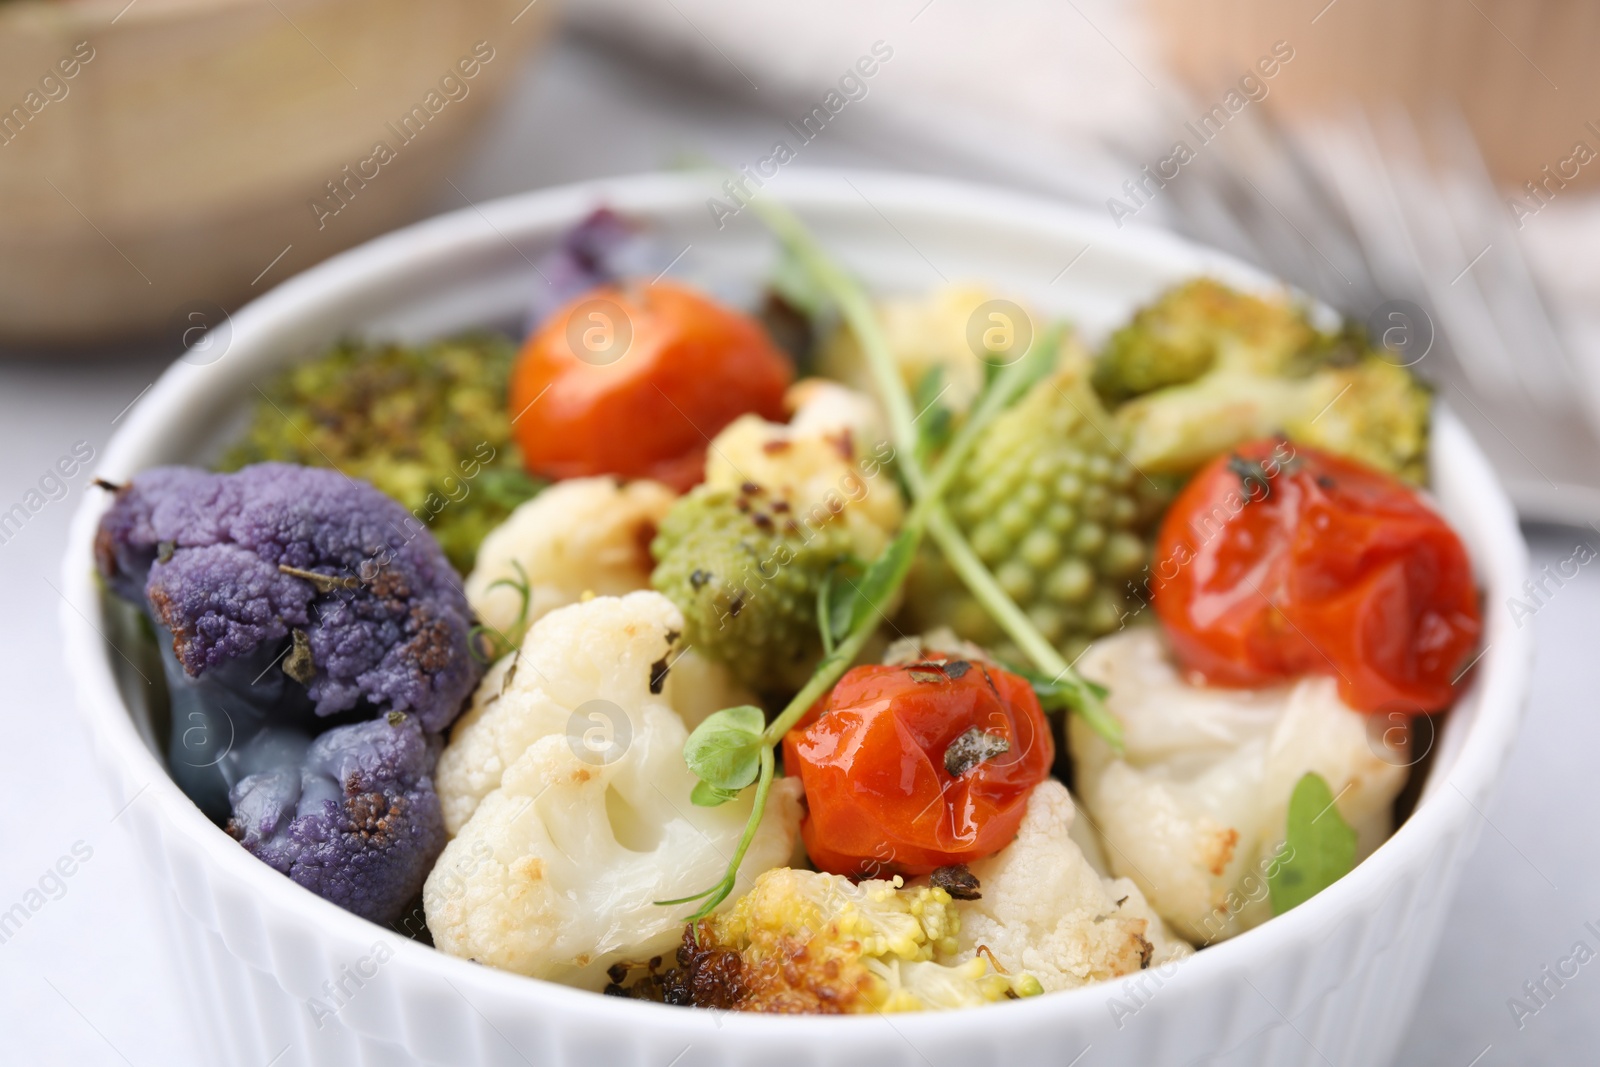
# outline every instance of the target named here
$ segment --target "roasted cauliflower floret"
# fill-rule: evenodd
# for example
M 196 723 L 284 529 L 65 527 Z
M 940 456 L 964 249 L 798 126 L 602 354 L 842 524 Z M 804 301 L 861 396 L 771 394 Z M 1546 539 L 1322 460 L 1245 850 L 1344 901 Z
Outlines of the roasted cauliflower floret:
M 687 941 L 674 972 L 648 975 L 619 992 L 672 1002 L 772 1013 L 852 1013 L 951 1009 L 1039 992 L 1038 983 L 1023 975 L 1009 976 L 996 972 L 984 957 L 947 965 L 938 959 L 956 953 L 959 922 L 949 892 L 933 886 L 906 887 L 900 878 L 854 882 L 841 876 L 790 868 L 767 871 L 731 909 L 699 924 L 696 938 Z
M 719 433 L 708 453 L 706 482 L 679 500 L 664 517 L 652 549 L 658 563 L 651 582 L 685 612 L 687 644 L 728 665 L 742 682 L 768 692 L 800 687 L 821 655 L 815 615 L 818 589 L 831 568 L 847 561 L 872 559 L 883 549 L 903 518 L 902 496 L 884 466 L 893 452 L 879 434 L 876 406 L 866 397 L 833 383 L 808 379 L 791 389 L 788 400 L 798 408 L 790 424 L 775 424 L 747 414 Z
M 885 466 L 894 456 L 876 403 L 867 395 L 826 380 L 813 378 L 799 381 L 786 392 L 785 407 L 792 415 L 788 424 L 768 422 L 755 415 L 743 415 L 718 434 L 708 452 L 705 484 L 713 490 L 736 491 L 750 483 L 792 506 L 788 517 L 804 530 L 842 523 L 858 556 L 873 559 L 898 529 L 905 509 L 898 489 Z
M 604 476 L 563 480 L 519 507 L 484 539 L 465 587 L 469 601 L 483 623 L 515 644 L 526 628 L 553 609 L 575 602 L 585 593 L 619 595 L 648 587 L 652 563 L 648 549 L 657 527 L 677 496 L 669 487 L 645 479 L 624 484 Z M 528 591 L 526 609 L 520 587 L 525 583 Z
M 915 390 L 929 373 L 937 371 L 947 389 L 940 401 L 955 411 L 966 411 L 983 386 L 985 370 L 980 353 L 974 349 L 969 337 L 975 313 L 995 295 L 972 285 L 946 285 L 925 296 L 891 298 L 876 303 L 877 316 L 907 387 Z M 870 394 L 876 392 L 867 363 L 853 334 L 843 325 L 821 347 L 818 360 L 820 372 Z
M 975 959 L 981 947 L 1008 970 L 1033 975 L 1048 992 L 1133 973 L 1190 954 L 1189 945 L 1172 936 L 1146 902 L 1139 888 L 1126 878 L 1101 877 L 1071 837 L 1076 811 L 1066 787 L 1053 779 L 1036 786 L 1016 839 L 999 853 L 968 865 L 980 886 L 978 899 L 959 901 L 958 959 Z
M 436 780 L 451 839 L 424 887 L 424 907 L 436 947 L 505 970 L 599 989 L 608 967 L 621 959 L 649 958 L 672 948 L 681 935 L 683 909 L 653 903 L 703 891 L 721 878 L 752 810 L 750 794 L 716 808 L 697 807 L 688 800 L 696 780 L 683 761 L 686 724 L 664 696 L 684 619 L 668 599 L 650 591 L 598 598 L 553 611 L 533 626 L 514 662 L 493 671 L 440 759 Z M 800 817 L 797 783 L 783 778 L 774 784 L 765 816 L 742 864 L 740 888 L 792 855 Z
M 1349 709 L 1338 699 L 1336 678 L 1308 677 L 1292 685 L 1253 690 L 1195 687 L 1181 679 L 1156 629 L 1136 628 L 1095 643 L 1078 664 L 1084 676 L 1110 687 L 1107 707 L 1122 725 L 1126 753 L 1120 757 L 1077 719 L 1068 724 L 1079 798 L 1104 839 L 1109 867 L 1138 886 L 1152 907 L 1185 939 L 1201 945 L 1239 933 L 1271 917 L 1267 882 L 1285 838 L 1288 801 L 1298 780 L 1309 771 L 1321 775 L 1338 798 L 1338 814 L 1358 832 L 1358 859 L 1370 853 L 1391 832 L 1391 804 L 1406 780 L 1407 755 L 1371 726 L 1371 718 Z

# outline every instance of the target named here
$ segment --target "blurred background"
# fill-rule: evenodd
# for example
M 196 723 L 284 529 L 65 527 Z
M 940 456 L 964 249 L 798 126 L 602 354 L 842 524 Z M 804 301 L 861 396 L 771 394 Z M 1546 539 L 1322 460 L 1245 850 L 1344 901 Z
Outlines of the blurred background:
M 1000 6 L 969 0 L 818 1 L 782 6 L 687 0 L 0 0 L 0 513 L 26 499 L 60 455 L 98 454 L 126 411 L 184 346 L 226 330 L 228 311 L 336 252 L 418 218 L 553 184 L 712 160 L 735 170 L 788 143 L 799 166 L 909 170 L 999 184 L 1073 203 L 1125 227 L 1170 227 L 1248 258 L 1362 323 L 1418 369 L 1477 434 L 1524 516 L 1538 571 L 1596 543 L 1600 516 L 1600 38 L 1600 6 L 1581 0 L 1022 0 Z M 0 530 L 0 658 L 13 682 L 0 768 L 14 802 L 0 809 L 0 903 L 19 897 L 72 841 L 93 851 L 61 899 L 0 944 L 0 1051 L 7 1062 L 188 1064 L 200 1062 L 138 878 L 75 726 L 54 637 L 59 543 L 82 483 Z M 1591 1062 L 1600 1039 L 1600 976 L 1571 980 L 1535 1017 L 1517 1020 L 1506 1004 L 1600 918 L 1600 863 L 1591 844 L 1600 809 L 1591 763 L 1600 741 L 1592 710 L 1600 671 L 1588 637 L 1600 630 L 1600 578 L 1546 580 L 1534 619 L 1541 648 L 1528 727 L 1492 809 L 1400 1062 L 1448 1066 Z M 868 53 L 882 61 L 870 80 L 850 73 Z

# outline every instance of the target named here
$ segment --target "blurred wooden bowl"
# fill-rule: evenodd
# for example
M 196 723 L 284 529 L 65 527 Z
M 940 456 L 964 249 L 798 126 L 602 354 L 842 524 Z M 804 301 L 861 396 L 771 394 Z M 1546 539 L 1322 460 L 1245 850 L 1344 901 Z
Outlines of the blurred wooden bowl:
M 1379 106 L 1396 100 L 1425 121 L 1441 104 L 1459 112 L 1473 130 L 1493 176 L 1510 191 L 1533 195 L 1526 183 L 1538 185 L 1544 199 L 1568 185 L 1592 187 L 1600 182 L 1600 165 L 1582 162 L 1600 153 L 1600 68 L 1593 56 L 1600 39 L 1600 5 L 1589 0 L 1146 0 L 1152 24 L 1170 62 L 1209 108 L 1281 40 L 1293 49 L 1294 57 L 1270 83 L 1266 104 L 1289 115 L 1335 114 L 1350 101 Z
M 524 57 L 548 35 L 555 0 L 49 0 L 18 0 L 0 6 L 0 343 L 78 343 L 157 333 L 191 307 L 235 305 L 300 269 L 414 217 L 429 206 L 483 118 L 520 72 Z

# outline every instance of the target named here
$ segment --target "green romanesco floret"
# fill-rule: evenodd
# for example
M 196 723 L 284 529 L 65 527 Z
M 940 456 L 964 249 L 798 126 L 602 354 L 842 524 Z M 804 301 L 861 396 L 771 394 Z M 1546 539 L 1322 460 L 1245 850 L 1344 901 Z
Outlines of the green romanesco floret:
M 790 499 L 748 481 L 735 490 L 702 485 L 673 504 L 650 548 L 657 562 L 651 584 L 679 607 L 686 619 L 685 643 L 727 664 L 737 678 L 761 692 L 798 689 L 810 675 L 821 650 L 816 618 L 817 590 L 830 569 L 852 556 L 853 542 L 843 522 L 803 517 Z
M 1240 293 L 1205 278 L 1169 290 L 1112 336 L 1097 360 L 1093 378 L 1097 391 L 1110 402 L 1122 402 L 1115 415 L 1128 434 L 1127 456 L 1141 471 L 1186 475 L 1215 455 L 1249 439 L 1281 433 L 1298 442 L 1342 454 L 1418 483 L 1424 479 L 1431 395 L 1424 383 L 1374 350 L 1358 329 L 1317 330 L 1303 306 Z
M 1128 584 L 1147 562 L 1151 527 L 1172 494 L 1167 480 L 1141 476 L 1124 457 L 1120 432 L 1086 381 L 1087 359 L 1068 347 L 1061 370 L 1035 385 L 1007 415 L 988 429 L 947 494 L 949 511 L 1001 585 L 1047 637 L 1073 659 L 1092 638 L 1115 630 L 1137 603 Z M 919 630 L 943 625 L 1013 661 L 1023 661 L 990 615 L 935 552 L 925 552 L 910 576 L 907 596 L 912 625 Z
M 321 467 L 334 466 L 352 477 L 368 481 L 402 504 L 433 533 L 459 572 L 470 572 L 479 542 L 517 506 L 537 493 L 540 485 L 523 472 L 519 448 L 512 442 L 505 387 L 516 354 L 510 341 L 494 335 L 474 335 L 413 347 L 394 344 L 342 343 L 321 357 L 294 366 L 263 388 L 246 434 L 224 456 L 220 468 L 231 471 L 256 462 L 275 460 Z
M 933 886 L 905 887 L 901 878 L 853 882 L 842 876 L 791 868 L 775 868 L 758 877 L 749 892 L 725 912 L 699 923 L 695 943 L 680 951 L 677 973 L 643 979 L 625 992 L 653 998 L 658 990 L 666 1001 L 770 1013 L 859 1013 L 954 1009 L 1043 992 L 1039 981 L 1025 974 L 1000 974 L 983 955 L 955 964 L 940 962 L 958 953 L 959 916 L 948 892 Z

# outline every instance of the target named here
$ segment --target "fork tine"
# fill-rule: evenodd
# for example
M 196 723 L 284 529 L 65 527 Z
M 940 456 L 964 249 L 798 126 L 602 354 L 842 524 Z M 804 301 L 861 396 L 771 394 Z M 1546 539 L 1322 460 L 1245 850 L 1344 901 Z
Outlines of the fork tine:
M 1464 116 L 1454 107 L 1442 110 L 1439 124 L 1441 139 L 1452 174 L 1457 176 L 1461 187 L 1455 200 L 1457 225 L 1475 227 L 1485 243 L 1493 243 L 1497 249 L 1482 287 L 1507 344 L 1506 355 L 1517 353 L 1516 363 L 1540 402 L 1554 406 L 1574 406 L 1598 415 L 1592 389 L 1581 389 L 1582 398 L 1574 402 L 1572 385 L 1585 377 L 1584 369 L 1571 357 L 1523 255 L 1517 235 Z

